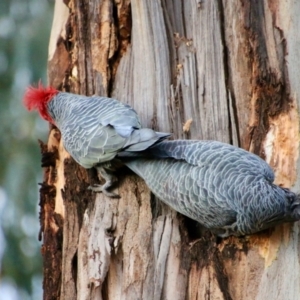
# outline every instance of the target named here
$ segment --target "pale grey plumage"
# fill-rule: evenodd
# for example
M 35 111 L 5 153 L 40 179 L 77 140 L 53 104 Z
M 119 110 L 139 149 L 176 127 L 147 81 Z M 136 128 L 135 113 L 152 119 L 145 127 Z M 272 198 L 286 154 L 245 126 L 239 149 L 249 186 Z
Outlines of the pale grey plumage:
M 203 225 L 222 236 L 250 234 L 264 229 L 281 222 L 299 220 L 300 216 L 299 199 L 295 194 L 274 184 L 274 173 L 267 163 L 259 157 L 244 150 L 230 145 L 214 141 L 166 141 L 152 147 L 148 152 L 149 158 L 135 158 L 124 163 L 145 181 L 154 194 L 177 211 L 199 222 Z
M 117 154 L 122 152 L 131 153 L 142 151 L 168 137 L 171 134 L 157 132 L 147 128 L 141 128 L 139 117 L 133 108 L 114 99 L 96 96 L 89 97 L 68 93 L 58 92 L 47 104 L 47 111 L 57 127 L 60 129 L 64 146 L 73 158 L 82 166 L 86 168 L 96 167 L 99 179 L 104 178 L 106 182 L 104 185 L 96 185 L 89 188 L 96 192 L 102 192 L 111 197 L 119 197 L 117 194 L 107 191 L 117 179 L 113 174 L 113 169 L 110 162 Z
M 81 165 L 86 168 L 90 168 L 98 164 L 112 160 L 118 153 L 124 150 L 129 151 L 141 151 L 169 136 L 169 134 L 156 132 L 151 129 L 141 127 L 140 121 L 136 112 L 129 106 L 114 99 L 96 96 L 89 97 L 68 93 L 60 92 L 49 101 L 47 106 L 49 114 L 61 132 L 64 146 L 74 159 Z

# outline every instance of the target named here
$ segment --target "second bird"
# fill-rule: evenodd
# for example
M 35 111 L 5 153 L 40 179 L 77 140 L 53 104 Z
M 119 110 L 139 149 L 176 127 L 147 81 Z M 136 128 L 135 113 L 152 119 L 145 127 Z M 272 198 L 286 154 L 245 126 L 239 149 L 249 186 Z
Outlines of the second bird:
M 222 237 L 233 235 L 237 236 L 251 234 L 265 229 L 280 223 L 300 220 L 300 197 L 288 189 L 280 187 L 274 184 L 274 172 L 266 162 L 256 155 L 231 145 L 215 141 L 176 140 L 174 141 L 164 141 L 147 150 L 149 158 L 141 157 L 128 160 L 124 159 L 126 165 L 144 180 L 153 193 L 161 200 L 177 211 L 197 221 L 207 228 Z

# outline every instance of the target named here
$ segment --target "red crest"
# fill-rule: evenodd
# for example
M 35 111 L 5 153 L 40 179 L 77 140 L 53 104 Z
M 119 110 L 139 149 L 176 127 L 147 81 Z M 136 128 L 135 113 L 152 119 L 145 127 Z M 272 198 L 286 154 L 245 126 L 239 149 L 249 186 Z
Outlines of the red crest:
M 29 86 L 26 91 L 23 99 L 23 103 L 28 110 L 34 110 L 34 109 L 38 110 L 41 116 L 41 117 L 50 122 L 53 123 L 52 119 L 49 115 L 47 109 L 47 104 L 59 91 L 55 89 L 52 87 L 45 87 L 40 83 L 39 83 L 37 88 L 33 87 L 34 86 Z

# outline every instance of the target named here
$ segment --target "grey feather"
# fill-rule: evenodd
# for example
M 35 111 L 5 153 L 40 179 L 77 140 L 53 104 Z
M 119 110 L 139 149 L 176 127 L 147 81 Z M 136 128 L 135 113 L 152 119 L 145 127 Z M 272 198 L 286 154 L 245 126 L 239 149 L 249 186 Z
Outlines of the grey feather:
M 119 152 L 126 151 L 141 151 L 170 136 L 168 133 L 157 133 L 151 129 L 142 129 L 138 116 L 133 108 L 114 99 L 96 96 L 90 97 L 68 93 L 64 93 L 60 92 L 48 102 L 48 112 L 61 132 L 64 145 L 66 149 L 75 160 L 81 165 L 86 168 L 90 168 L 100 163 L 106 162 L 113 159 Z
M 177 211 L 193 219 L 222 236 L 250 234 L 283 222 L 300 220 L 299 197 L 287 189 L 274 185 L 274 173 L 268 164 L 259 157 L 244 150 L 230 145 L 214 141 L 179 141 L 165 141 L 152 147 L 147 150 L 148 158 L 136 158 L 124 162 L 128 167 L 145 180 L 152 192 L 163 201 Z

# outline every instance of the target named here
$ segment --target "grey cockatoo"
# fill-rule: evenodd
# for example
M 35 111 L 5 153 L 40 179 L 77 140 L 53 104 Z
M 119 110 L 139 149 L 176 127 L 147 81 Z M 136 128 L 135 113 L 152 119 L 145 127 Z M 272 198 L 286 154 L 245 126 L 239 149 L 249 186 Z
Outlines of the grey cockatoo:
M 242 149 L 216 141 L 202 141 L 177 140 L 173 141 L 165 141 L 152 147 L 148 151 L 149 158 L 135 158 L 125 161 L 126 165 L 139 176 L 143 178 L 150 189 L 157 197 L 177 211 L 197 221 L 214 232 L 224 237 L 230 235 L 244 235 L 254 233 L 282 222 L 296 221 L 300 219 L 300 197 L 288 189 L 280 187 L 274 184 L 274 173 L 268 164 L 259 157 Z
M 28 110 L 36 109 L 40 112 L 41 117 L 57 126 L 61 132 L 63 143 L 65 148 L 69 153 L 79 164 L 85 168 L 90 168 L 95 167 L 99 175 L 105 178 L 106 183 L 102 186 L 91 187 L 95 191 L 101 191 L 112 198 L 118 195 L 108 191 L 115 178 L 110 171 L 110 166 L 109 162 L 120 152 L 125 151 L 129 153 L 142 151 L 168 137 L 171 134 L 157 132 L 147 128 L 141 128 L 140 120 L 136 112 L 128 105 L 122 103 L 114 99 L 96 96 L 88 97 L 80 95 L 62 92 L 50 87 L 43 87 L 40 83 L 37 88 L 29 87 L 26 92 L 24 98 L 24 103 Z

